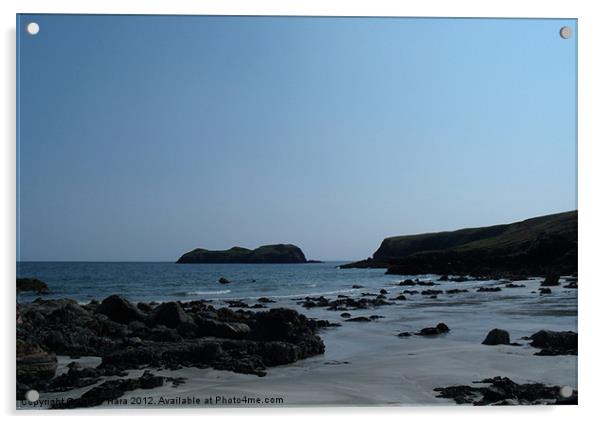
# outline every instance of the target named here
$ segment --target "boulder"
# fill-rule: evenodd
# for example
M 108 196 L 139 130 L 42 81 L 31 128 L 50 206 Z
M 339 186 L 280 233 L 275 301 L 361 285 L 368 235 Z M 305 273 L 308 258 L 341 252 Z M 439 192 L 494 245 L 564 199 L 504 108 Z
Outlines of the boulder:
M 577 355 L 578 345 L 578 334 L 572 331 L 559 331 L 541 330 L 528 337 L 531 341 L 530 345 L 534 347 L 543 349 L 538 354 L 542 356 L 567 355 Z
M 16 278 L 16 285 L 17 293 L 22 292 L 26 292 L 31 291 L 40 294 L 48 294 L 49 290 L 48 285 L 44 282 L 38 279 L 34 278 Z
M 502 344 L 506 345 L 510 344 L 509 334 L 506 330 L 500 329 L 495 328 L 488 333 L 485 339 L 481 344 L 488 345 L 497 345 Z
M 224 277 L 220 277 L 218 281 L 221 284 L 229 284 L 230 282 L 229 280 Z
M 198 319 L 197 322 L 198 330 L 200 335 L 221 338 L 242 339 L 249 335 L 250 331 L 250 327 L 246 323 L 232 322 L 226 322 L 209 319 Z
M 258 302 L 263 303 L 275 303 L 275 301 L 269 298 L 265 297 L 261 297 L 257 299 Z
M 169 328 L 176 328 L 182 324 L 189 324 L 194 323 L 193 319 L 183 310 L 179 303 L 175 302 L 166 302 L 168 303 L 163 303 L 156 307 L 151 314 L 149 320 L 152 326 L 163 325 Z
M 542 287 L 557 286 L 560 284 L 559 281 L 559 276 L 557 275 L 547 275 L 545 279 L 541 284 Z
M 362 316 L 358 317 L 357 317 L 346 319 L 346 321 L 351 322 L 370 322 L 371 320 L 370 318 Z
M 438 335 L 449 332 L 450 330 L 448 326 L 444 323 L 439 323 L 434 327 L 428 327 L 421 329 L 417 334 L 416 332 L 417 335 L 426 336 Z
M 96 309 L 96 313 L 104 314 L 113 321 L 123 324 L 127 324 L 132 321 L 144 321 L 144 314 L 134 305 L 127 300 L 118 295 L 111 295 L 102 301 L 100 305 Z
M 51 380 L 55 375 L 58 363 L 55 355 L 45 351 L 36 343 L 17 339 L 16 345 L 17 367 L 17 381 L 21 383 L 41 383 Z

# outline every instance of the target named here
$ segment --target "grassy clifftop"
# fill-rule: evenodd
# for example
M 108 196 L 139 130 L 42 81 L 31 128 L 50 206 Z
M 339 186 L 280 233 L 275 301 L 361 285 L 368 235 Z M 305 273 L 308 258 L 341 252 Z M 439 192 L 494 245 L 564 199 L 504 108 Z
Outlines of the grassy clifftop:
M 184 254 L 178 259 L 177 263 L 306 263 L 307 261 L 303 251 L 297 246 L 290 244 L 277 244 L 273 245 L 265 245 L 253 250 L 240 247 L 236 247 L 226 250 L 210 250 L 198 248 Z
M 527 274 L 572 273 L 577 271 L 577 211 L 561 213 L 533 218 L 515 223 L 434 233 L 392 237 L 386 238 L 371 259 L 346 265 L 343 267 L 387 267 L 390 274 L 418 274 L 422 273 L 457 274 L 486 274 L 499 273 L 504 274 L 523 273 Z

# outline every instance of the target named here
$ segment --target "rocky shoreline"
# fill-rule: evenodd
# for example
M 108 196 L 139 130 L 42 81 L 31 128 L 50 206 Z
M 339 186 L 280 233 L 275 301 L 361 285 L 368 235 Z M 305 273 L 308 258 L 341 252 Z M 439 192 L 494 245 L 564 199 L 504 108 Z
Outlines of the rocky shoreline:
M 122 297 L 113 295 L 102 301 L 81 305 L 70 299 L 50 300 L 37 299 L 33 302 L 17 305 L 17 398 L 23 399 L 26 392 L 33 388 L 39 391 L 62 391 L 94 384 L 103 376 L 125 376 L 128 369 L 158 368 L 171 370 L 183 367 L 211 368 L 264 376 L 268 367 L 290 363 L 322 353 L 326 350 L 317 330 L 330 325 L 327 321 L 310 319 L 292 309 L 276 308 L 260 312 L 215 308 L 206 301 L 170 302 L 155 305 L 140 303 L 135 305 Z M 130 381 L 125 383 L 111 383 L 102 390 L 97 389 L 81 401 L 74 401 L 70 407 L 96 403 L 98 399 L 116 398 L 129 387 L 142 387 L 147 383 Z M 66 355 L 76 359 L 80 356 L 98 356 L 102 358 L 101 364 L 94 368 L 82 368 L 76 361 L 71 365 L 68 373 L 55 378 L 57 363 L 56 355 Z
M 416 302 L 439 301 L 473 293 L 477 296 L 498 296 L 496 292 L 522 289 L 529 296 L 540 298 L 542 294 L 525 286 L 533 284 L 548 290 L 557 287 L 577 289 L 577 278 L 550 276 L 544 280 L 524 280 L 519 285 L 506 279 L 484 285 L 479 278 L 445 275 L 436 280 L 406 279 L 377 290 L 370 290 L 356 284 L 351 287 L 355 293 L 292 298 L 290 303 L 298 305 L 300 311 L 319 309 L 342 319 L 331 323 L 329 315 L 320 314 L 323 319 L 311 319 L 292 309 L 277 307 L 268 309 L 275 301 L 267 297 L 256 298 L 255 303 L 232 299 L 222 301 L 229 307 L 216 307 L 213 301 L 200 300 L 187 302 L 133 303 L 117 295 L 83 305 L 68 299 L 37 300 L 17 305 L 17 398 L 22 400 L 29 389 L 50 393 L 66 392 L 78 388 L 89 388 L 81 396 L 66 403 L 51 405 L 53 409 L 97 406 L 120 397 L 130 390 L 158 388 L 168 383 L 173 385 L 186 384 L 186 380 L 172 378 L 169 372 L 183 368 L 210 368 L 263 377 L 274 366 L 288 364 L 324 353 L 326 348 L 319 334 L 320 329 L 344 325 L 362 327 L 387 318 L 369 311 L 392 311 L 395 306 L 410 305 Z M 486 389 L 480 386 L 450 386 L 432 390 L 439 396 L 452 399 L 458 403 L 495 404 L 571 403 L 577 401 L 576 392 L 569 398 L 549 397 L 549 393 L 557 393 L 557 387 L 544 385 L 523 387 L 505 377 L 497 377 L 489 382 L 494 390 L 503 390 L 504 399 L 491 400 Z M 577 334 L 571 331 L 540 330 L 527 337 L 511 339 L 509 332 L 501 328 L 494 328 L 487 334 L 483 333 L 482 345 L 530 346 L 540 350 L 529 354 L 540 356 L 577 355 Z M 428 327 L 405 329 L 389 335 L 405 344 L 415 339 L 434 340 L 443 344 L 447 336 L 462 329 L 432 320 Z M 57 375 L 57 355 L 69 356 L 72 360 L 65 373 Z M 100 365 L 93 367 L 82 366 L 78 361 L 80 356 L 101 357 Z M 129 370 L 144 370 L 144 374 L 132 379 Z M 469 290 L 463 284 L 472 282 Z

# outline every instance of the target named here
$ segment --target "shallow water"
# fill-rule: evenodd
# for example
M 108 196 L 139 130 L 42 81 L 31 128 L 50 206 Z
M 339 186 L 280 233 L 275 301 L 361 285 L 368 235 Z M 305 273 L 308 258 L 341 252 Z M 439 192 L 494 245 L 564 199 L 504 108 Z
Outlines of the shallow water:
M 397 277 L 384 275 L 384 269 L 337 269 L 342 262 L 332 262 L 312 264 L 180 264 L 161 262 L 19 262 L 17 266 L 17 276 L 38 278 L 48 283 L 53 297 L 70 298 L 86 303 L 92 299 L 100 300 L 112 294 L 120 294 L 134 301 L 157 301 L 180 300 L 268 297 L 289 297 L 339 293 L 350 290 L 352 284 L 376 285 L 399 281 Z M 20 301 L 34 300 L 38 295 L 29 293 L 20 295 Z M 228 279 L 231 284 L 218 284 L 220 277 Z

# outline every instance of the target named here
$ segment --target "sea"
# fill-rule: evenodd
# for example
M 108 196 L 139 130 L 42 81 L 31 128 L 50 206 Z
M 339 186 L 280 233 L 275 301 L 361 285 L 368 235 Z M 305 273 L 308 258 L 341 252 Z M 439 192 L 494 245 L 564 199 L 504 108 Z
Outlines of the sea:
M 69 298 L 82 303 L 103 299 L 113 294 L 119 294 L 133 301 L 154 302 L 224 299 L 243 299 L 252 300 L 261 297 L 280 298 L 284 299 L 309 296 L 334 295 L 361 291 L 352 288 L 353 284 L 363 286 L 363 291 L 383 287 L 400 280 L 399 276 L 386 275 L 384 269 L 340 269 L 339 265 L 346 262 L 333 262 L 298 264 L 178 264 L 167 262 L 17 262 L 17 277 L 37 278 L 47 283 L 52 293 L 44 297 L 59 298 Z M 19 293 L 18 302 L 32 301 L 40 295 L 33 293 Z M 231 282 L 227 284 L 219 283 L 221 277 Z

